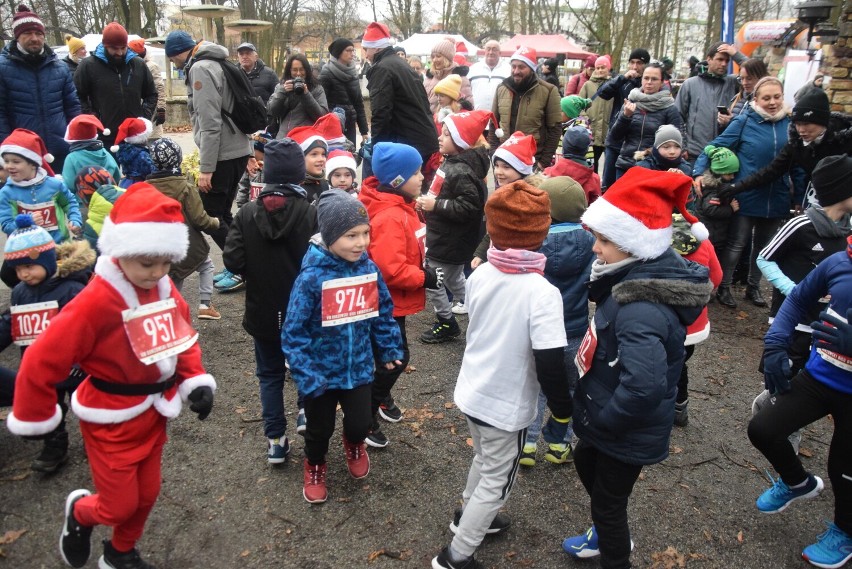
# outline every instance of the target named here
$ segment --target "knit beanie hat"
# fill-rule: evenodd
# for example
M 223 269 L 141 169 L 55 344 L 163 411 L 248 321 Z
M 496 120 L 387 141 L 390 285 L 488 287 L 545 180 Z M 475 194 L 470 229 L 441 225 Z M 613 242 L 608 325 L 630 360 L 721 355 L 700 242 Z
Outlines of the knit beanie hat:
M 462 80 L 461 76 L 457 74 L 451 74 L 438 82 L 434 89 L 434 94 L 443 94 L 448 96 L 455 101 L 459 99 L 461 90 Z
M 105 26 L 102 32 L 102 45 L 110 47 L 128 47 L 128 34 L 125 28 L 117 22 L 111 22 Z
M 148 140 L 153 128 L 151 121 L 142 117 L 136 118 L 126 118 L 119 126 L 114 145 L 109 149 L 114 153 L 119 151 L 119 145 L 123 142 L 130 144 L 145 144 Z
M 845 200 L 852 196 L 852 157 L 845 155 L 833 155 L 821 159 L 817 164 L 811 175 L 811 181 L 814 187 L 819 204 L 823 207 L 829 206 Z
M 104 136 L 110 135 L 110 130 L 105 128 L 96 116 L 88 114 L 82 114 L 73 118 L 68 124 L 64 138 L 66 142 L 70 143 L 82 141 L 96 140 L 98 136 L 98 131 L 102 132 Z
M 648 64 L 650 61 L 650 54 L 646 49 L 642 48 L 636 48 L 631 51 L 629 56 L 628 61 L 635 59 L 640 59 L 643 63 Z
M 511 167 L 525 176 L 532 174 L 535 161 L 535 154 L 537 150 L 537 146 L 534 138 L 519 131 L 514 133 L 502 144 L 495 151 L 492 158 L 492 162 L 496 159 L 500 159 L 508 163 Z
M 817 124 L 823 126 L 828 126 L 831 115 L 829 102 L 826 92 L 820 89 L 809 89 L 798 99 L 792 111 L 791 122 L 801 122 Z
M 6 240 L 4 252 L 4 260 L 6 265 L 11 267 L 28 264 L 37 264 L 44 267 L 49 277 L 56 272 L 57 265 L 54 239 L 47 231 L 35 224 L 30 214 L 19 214 L 14 218 L 17 229 L 10 234 Z
M 73 55 L 75 53 L 80 49 L 86 47 L 82 39 L 77 38 L 70 34 L 65 34 L 64 38 L 68 51 L 69 55 Z
M 562 146 L 563 156 L 578 156 L 585 157 L 591 141 L 588 130 L 582 126 L 574 126 L 567 129 L 563 137 Z
M 495 191 L 487 201 L 485 207 L 486 227 L 494 246 L 500 249 L 515 249 L 538 250 L 547 236 L 551 222 L 551 203 L 547 192 L 522 181 L 517 181 L 505 185 Z
M 317 203 L 318 224 L 323 241 L 329 247 L 345 233 L 354 227 L 364 224 L 369 225 L 369 217 L 363 204 L 355 197 L 340 189 L 329 189 L 321 194 Z
M 272 134 L 267 131 L 259 131 L 254 133 L 249 137 L 253 144 L 253 150 L 261 152 L 265 152 L 265 145 L 275 138 Z
M 48 152 L 44 142 L 39 135 L 32 131 L 26 129 L 16 128 L 0 145 L 0 156 L 9 153 L 16 154 L 46 170 L 51 177 L 55 174 L 49 166 L 54 160 L 53 155 Z
M 585 192 L 581 185 L 572 178 L 567 176 L 557 176 L 546 180 L 538 186 L 549 195 L 551 203 L 551 218 L 558 223 L 579 223 L 581 217 L 588 205 Z
M 302 149 L 304 156 L 314 148 L 321 147 L 327 150 L 328 145 L 321 132 L 312 126 L 302 126 L 294 128 L 286 136 L 297 142 Z
M 181 147 L 172 139 L 164 137 L 156 140 L 151 146 L 150 155 L 156 171 L 169 171 L 177 176 L 181 173 L 181 165 L 183 158 Z
M 138 55 L 143 56 L 145 55 L 147 50 L 144 39 L 139 38 L 128 42 L 128 48 Z
M 442 122 L 447 128 L 455 145 L 462 150 L 468 149 L 475 145 L 479 138 L 483 133 L 490 122 L 496 125 L 498 122 L 491 111 L 479 110 L 467 111 L 451 114 L 444 118 Z M 498 138 L 503 135 L 502 129 L 496 128 L 495 134 Z
M 45 27 L 40 17 L 23 4 L 19 4 L 13 18 L 12 25 L 14 38 L 17 40 L 20 35 L 26 32 L 36 32 L 45 33 Z
M 589 99 L 586 99 L 575 95 L 571 95 L 562 98 L 560 102 L 560 106 L 563 113 L 570 119 L 577 118 L 582 111 L 589 108 L 593 102 Z
M 357 166 L 354 156 L 350 152 L 338 149 L 335 149 L 329 153 L 325 167 L 327 173 L 327 177 L 330 179 L 331 175 L 336 169 L 343 168 L 349 169 L 351 171 L 353 178 L 355 178 Z
M 97 166 L 88 166 L 79 170 L 75 178 L 75 193 L 88 205 L 92 195 L 102 186 L 107 185 L 115 186 L 115 181 L 111 174 L 104 168 Z
M 376 22 L 371 22 L 367 27 L 363 36 L 361 44 L 363 48 L 377 48 L 379 49 L 389 47 L 391 44 L 391 38 L 389 28 L 384 24 Z
M 521 61 L 535 71 L 537 64 L 537 53 L 535 49 L 523 46 L 519 46 L 515 53 L 511 56 L 510 61 L 515 60 Z
M 264 147 L 265 154 L 263 164 L 263 179 L 266 184 L 301 184 L 305 181 L 306 171 L 304 153 L 297 142 L 289 138 L 270 140 Z
M 682 134 L 678 128 L 672 125 L 666 124 L 659 127 L 656 132 L 654 142 L 654 148 L 658 148 L 668 142 L 674 142 L 682 148 L 683 146 Z
M 166 38 L 165 45 L 165 51 L 166 57 L 172 57 L 184 52 L 192 50 L 196 47 L 196 42 L 189 33 L 183 30 L 177 30 L 169 33 Z
M 115 202 L 109 216 L 105 218 L 102 230 L 99 236 L 97 246 L 102 254 L 118 258 L 137 257 L 168 257 L 173 262 L 178 262 L 185 258 L 188 246 L 188 228 L 185 223 L 180 202 L 165 195 L 147 182 L 138 182 L 131 185 Z
M 689 223 L 693 234 L 700 240 L 705 240 L 708 236 L 707 228 L 685 208 L 692 186 L 692 179 L 679 173 L 651 170 L 643 168 L 631 168 L 609 188 L 606 193 L 591 204 L 582 217 L 582 222 L 591 229 L 604 235 L 621 249 L 640 259 L 646 260 L 660 257 L 672 244 L 672 213 L 676 207 Z
M 344 38 L 337 38 L 330 44 L 328 48 L 329 54 L 337 59 L 339 59 L 342 54 L 346 49 L 350 47 L 354 47 L 353 42 L 348 39 Z
M 598 57 L 596 54 L 590 54 L 586 59 L 584 66 L 584 68 L 594 68 L 596 64 Z
M 372 166 L 374 174 L 381 184 L 395 189 L 400 187 L 422 167 L 422 158 L 417 150 L 406 144 L 386 142 L 380 142 L 373 147 Z
M 444 38 L 436 43 L 432 48 L 431 52 L 432 56 L 437 54 L 442 56 L 452 63 L 456 52 L 455 47 L 455 41 L 450 38 Z
M 339 145 L 346 140 L 340 118 L 336 113 L 330 112 L 320 117 L 313 125 L 313 129 L 318 132 L 329 146 L 334 145 Z
M 602 65 L 606 65 L 606 69 L 611 69 L 612 64 L 611 63 L 611 59 L 609 55 L 602 55 L 595 60 L 595 66 Z
M 725 174 L 736 174 L 739 170 L 740 166 L 738 158 L 734 152 L 727 148 L 723 147 L 717 147 L 709 145 L 704 148 L 704 152 L 707 156 L 710 162 L 710 169 L 712 173 L 720 175 Z

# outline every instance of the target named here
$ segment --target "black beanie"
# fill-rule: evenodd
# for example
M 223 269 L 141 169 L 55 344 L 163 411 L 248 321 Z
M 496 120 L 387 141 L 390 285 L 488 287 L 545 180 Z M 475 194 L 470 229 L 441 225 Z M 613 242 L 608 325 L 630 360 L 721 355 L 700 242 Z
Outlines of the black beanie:
M 290 138 L 269 141 L 265 146 L 264 151 L 263 178 L 265 184 L 301 184 L 305 179 L 306 174 L 304 153 L 298 143 Z
M 643 63 L 648 64 L 650 61 L 650 54 L 646 49 L 642 48 L 637 48 L 632 50 L 629 56 L 628 61 L 635 59 L 640 59 Z
M 829 101 L 825 92 L 820 89 L 808 89 L 796 102 L 792 112 L 791 121 L 817 124 L 823 126 L 828 126 L 831 115 Z
M 811 180 L 814 187 L 819 204 L 824 207 L 841 202 L 852 196 L 852 157 L 845 155 L 835 155 L 826 157 L 819 161 L 812 173 Z
M 344 38 L 337 38 L 329 45 L 328 50 L 331 56 L 335 57 L 337 60 L 343 52 L 343 51 L 349 47 L 354 47 L 353 42 L 348 39 Z

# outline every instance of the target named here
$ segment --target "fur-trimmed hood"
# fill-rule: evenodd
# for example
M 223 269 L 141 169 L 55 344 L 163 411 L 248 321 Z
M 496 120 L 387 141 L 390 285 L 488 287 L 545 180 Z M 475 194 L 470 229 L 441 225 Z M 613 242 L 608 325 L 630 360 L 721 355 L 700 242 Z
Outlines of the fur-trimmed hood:
M 712 173 L 710 169 L 708 168 L 701 177 L 702 179 L 702 188 L 714 189 L 718 189 L 723 183 L 720 177 Z
M 86 282 L 93 271 L 96 255 L 87 241 L 71 241 L 56 246 L 57 264 L 56 278 L 68 278 L 76 273 L 83 272 L 87 273 Z

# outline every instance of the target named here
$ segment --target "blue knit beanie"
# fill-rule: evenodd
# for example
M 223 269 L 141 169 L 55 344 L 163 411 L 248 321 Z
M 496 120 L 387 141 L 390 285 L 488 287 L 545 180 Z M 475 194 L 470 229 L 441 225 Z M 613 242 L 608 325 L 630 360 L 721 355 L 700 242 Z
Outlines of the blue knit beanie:
M 422 167 L 422 157 L 413 147 L 399 143 L 381 142 L 373 147 L 372 166 L 374 174 L 382 185 L 389 186 L 395 189 L 400 187 Z
M 331 189 L 320 194 L 317 205 L 318 224 L 323 241 L 326 246 L 330 246 L 349 230 L 359 225 L 365 224 L 369 225 L 369 217 L 363 204 L 356 198 L 344 190 L 336 189 Z
M 289 138 L 277 140 L 272 140 L 267 143 L 264 148 L 263 181 L 267 184 L 303 184 L 306 174 L 304 153 L 297 142 Z
M 585 157 L 590 144 L 590 138 L 587 128 L 580 126 L 575 126 L 567 129 L 563 137 L 562 146 L 563 156 L 574 156 Z
M 188 32 L 181 30 L 169 32 L 166 38 L 165 45 L 165 51 L 166 57 L 172 57 L 179 54 L 193 49 L 196 45 L 196 43 Z
M 49 278 L 55 273 L 57 268 L 55 241 L 47 231 L 35 224 L 30 214 L 18 214 L 15 219 L 17 229 L 10 234 L 5 243 L 4 256 L 5 264 L 11 267 L 28 264 L 37 264 L 44 267 Z

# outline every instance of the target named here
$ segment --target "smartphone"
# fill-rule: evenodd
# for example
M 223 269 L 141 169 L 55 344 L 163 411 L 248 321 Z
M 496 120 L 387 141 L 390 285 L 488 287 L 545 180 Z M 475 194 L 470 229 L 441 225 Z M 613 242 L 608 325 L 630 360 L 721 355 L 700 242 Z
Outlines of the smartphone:
M 716 106 L 717 110 L 720 114 L 729 115 L 730 113 L 729 109 L 725 106 Z

